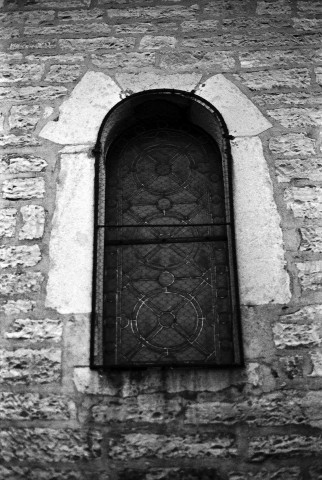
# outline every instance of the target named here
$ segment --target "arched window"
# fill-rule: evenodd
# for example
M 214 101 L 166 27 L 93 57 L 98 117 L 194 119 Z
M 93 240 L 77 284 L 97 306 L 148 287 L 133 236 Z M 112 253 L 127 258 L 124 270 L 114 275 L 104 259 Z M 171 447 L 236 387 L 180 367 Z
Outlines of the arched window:
M 240 365 L 242 361 L 239 328 L 239 315 L 233 229 L 232 191 L 227 132 L 220 116 L 200 99 L 182 92 L 166 91 L 152 91 L 142 94 L 134 95 L 117 106 L 103 123 L 96 151 L 98 158 L 96 172 L 96 239 L 94 285 L 92 367 L 187 366 L 217 366 Z

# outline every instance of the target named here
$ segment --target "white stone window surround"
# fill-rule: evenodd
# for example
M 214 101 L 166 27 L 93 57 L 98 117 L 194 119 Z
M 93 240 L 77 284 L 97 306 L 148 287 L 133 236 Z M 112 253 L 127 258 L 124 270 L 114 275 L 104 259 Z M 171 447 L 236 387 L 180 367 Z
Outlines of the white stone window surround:
M 234 201 L 238 270 L 241 304 L 252 305 L 277 304 L 287 303 L 290 299 L 289 277 L 285 269 L 283 242 L 279 216 L 273 195 L 273 188 L 259 135 L 272 126 L 257 108 L 235 85 L 220 74 L 211 77 L 200 85 L 201 74 L 158 75 L 154 74 L 120 74 L 115 77 L 122 89 L 108 76 L 100 72 L 89 71 L 83 77 L 71 94 L 61 105 L 59 121 L 49 121 L 39 136 L 65 146 L 61 150 L 61 169 L 58 180 L 56 204 L 49 247 L 50 267 L 47 289 L 46 306 L 54 309 L 63 314 L 90 313 L 91 309 L 92 280 L 94 159 L 91 152 L 96 142 L 100 125 L 107 114 L 124 96 L 121 90 L 133 93 L 156 88 L 171 88 L 180 85 L 180 89 L 189 92 L 193 91 L 211 104 L 222 114 L 230 134 L 236 138 L 231 142 L 234 174 Z
M 240 297 L 241 305 L 286 304 L 291 297 L 289 276 L 285 268 L 283 241 L 279 215 L 273 194 L 273 188 L 259 135 L 272 126 L 247 96 L 242 93 L 236 85 L 219 73 L 200 84 L 201 74 L 161 75 L 150 73 L 116 75 L 117 84 L 112 78 L 100 72 L 88 71 L 60 107 L 59 121 L 49 121 L 40 133 L 41 137 L 63 146 L 60 152 L 61 166 L 57 186 L 56 208 L 54 213 L 49 247 L 50 265 L 47 288 L 46 306 L 55 309 L 62 314 L 89 314 L 92 309 L 93 218 L 94 204 L 94 161 L 92 150 L 96 142 L 100 126 L 108 112 L 128 94 L 153 89 L 177 88 L 189 92 L 193 91 L 208 102 L 220 112 L 226 123 L 230 134 L 235 137 L 232 142 L 234 203 L 237 257 Z M 89 328 L 87 328 L 86 343 L 83 347 L 89 354 Z M 82 374 L 92 383 L 94 377 L 85 370 Z

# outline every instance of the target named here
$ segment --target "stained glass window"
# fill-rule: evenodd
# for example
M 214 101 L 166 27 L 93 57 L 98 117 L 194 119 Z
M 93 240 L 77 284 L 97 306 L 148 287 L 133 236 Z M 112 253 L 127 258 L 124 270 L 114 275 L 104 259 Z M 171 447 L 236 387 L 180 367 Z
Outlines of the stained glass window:
M 101 292 L 99 313 L 102 326 L 100 336 L 102 365 L 125 367 L 152 366 L 189 366 L 232 365 L 240 362 L 236 358 L 236 324 L 237 306 L 232 232 L 231 203 L 227 195 L 229 179 L 218 146 L 213 138 L 198 126 L 188 121 L 180 109 L 175 112 L 164 104 L 161 109 L 150 103 L 150 112 L 140 116 L 137 121 L 114 139 L 103 161 L 105 167 L 98 173 L 104 176 L 104 198 L 96 225 L 99 265 L 95 274 L 100 276 Z

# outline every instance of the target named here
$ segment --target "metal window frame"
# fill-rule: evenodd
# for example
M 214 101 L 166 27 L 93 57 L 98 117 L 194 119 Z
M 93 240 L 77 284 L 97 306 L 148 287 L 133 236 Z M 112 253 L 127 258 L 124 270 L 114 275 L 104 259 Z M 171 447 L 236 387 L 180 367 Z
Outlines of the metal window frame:
M 93 292 L 90 355 L 90 368 L 100 370 L 126 370 L 144 369 L 153 367 L 164 369 L 177 367 L 182 368 L 201 368 L 222 369 L 244 367 L 244 361 L 242 343 L 242 336 L 238 281 L 233 202 L 233 169 L 230 142 L 233 137 L 229 135 L 228 129 L 220 113 L 207 101 L 193 93 L 189 93 L 178 90 L 162 89 L 156 89 L 131 95 L 120 102 L 112 108 L 105 118 L 100 129 L 97 142 L 93 150 L 95 158 L 95 184 L 94 229 L 93 280 Z M 102 214 L 99 213 L 105 196 L 105 164 L 109 149 L 115 138 L 119 137 L 126 128 L 126 118 L 132 102 L 138 104 L 145 101 L 149 98 L 158 98 L 164 95 L 164 99 L 182 98 L 194 105 L 202 106 L 210 121 L 201 126 L 215 141 L 219 147 L 225 179 L 225 197 L 230 216 L 229 255 L 229 267 L 231 271 L 231 292 L 235 309 L 233 325 L 234 331 L 234 345 L 235 361 L 229 364 L 184 364 L 126 365 L 105 365 L 103 359 L 103 330 L 102 319 L 99 318 L 97 306 L 102 301 L 102 294 L 104 287 L 102 266 L 104 262 L 99 262 L 98 255 L 98 242 L 104 243 L 104 230 L 99 233 L 98 227 L 101 222 Z

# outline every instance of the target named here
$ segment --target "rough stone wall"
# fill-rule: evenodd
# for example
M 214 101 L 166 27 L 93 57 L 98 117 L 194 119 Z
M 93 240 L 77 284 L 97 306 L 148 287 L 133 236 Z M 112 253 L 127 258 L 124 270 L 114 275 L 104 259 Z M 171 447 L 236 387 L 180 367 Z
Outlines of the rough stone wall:
M 322 8 L 320 0 L 23 0 L 0 0 L 1 39 L 0 70 L 0 162 L 1 184 L 0 229 L 0 334 L 0 479 L 13 480 L 200 480 L 317 480 L 322 478 L 322 162 L 321 153 L 322 53 L 321 42 Z M 88 307 L 92 228 L 92 158 L 90 153 L 103 117 L 117 101 L 136 91 L 167 86 L 206 94 L 222 113 L 235 139 L 232 143 L 237 175 L 246 183 L 251 169 L 254 173 L 246 189 L 259 182 L 268 193 L 261 214 L 274 213 L 274 221 L 263 242 L 256 229 L 268 228 L 246 206 L 257 201 L 243 196 L 243 184 L 236 181 L 242 204 L 238 216 L 247 220 L 239 235 L 243 338 L 246 366 L 243 370 L 152 370 L 128 373 L 98 373 L 88 369 L 90 311 Z M 90 96 L 89 74 L 94 81 L 100 95 Z M 253 236 L 255 247 L 261 246 L 261 255 L 251 257 Z M 74 268 L 81 268 L 88 276 L 73 275 Z M 279 270 L 271 275 L 275 257 Z M 250 131 L 240 131 L 252 119 Z M 245 97 L 251 101 L 240 109 Z

